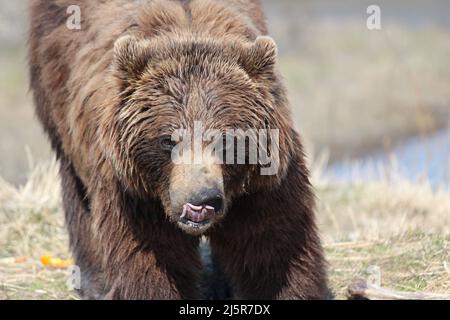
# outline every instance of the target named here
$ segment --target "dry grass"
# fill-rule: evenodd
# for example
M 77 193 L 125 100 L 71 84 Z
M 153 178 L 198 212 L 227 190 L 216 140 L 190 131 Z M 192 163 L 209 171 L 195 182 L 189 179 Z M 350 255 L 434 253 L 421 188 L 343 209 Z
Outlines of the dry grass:
M 347 287 L 355 277 L 369 277 L 367 270 L 374 266 L 380 268 L 382 286 L 405 291 L 425 291 L 450 294 L 450 197 L 449 190 L 433 190 L 426 181 L 420 184 L 408 182 L 389 170 L 385 179 L 371 182 L 354 180 L 354 183 L 335 183 L 321 177 L 321 162 L 319 158 L 313 171 L 313 178 L 318 196 L 318 215 L 320 228 L 325 245 L 328 260 L 330 264 L 330 281 L 337 298 L 345 298 Z
M 445 191 L 434 191 L 426 185 L 415 185 L 399 180 L 339 185 L 321 179 L 318 168 L 313 173 L 319 199 L 318 214 L 330 268 L 330 281 L 337 298 L 345 298 L 345 290 L 355 276 L 366 276 L 366 269 L 374 265 L 380 267 L 382 275 L 382 285 L 396 289 L 411 291 L 426 291 L 450 294 L 449 244 L 450 240 L 450 195 Z M 39 166 L 32 172 L 26 185 L 18 188 L 0 180 L 0 299 L 75 299 L 76 295 L 66 288 L 67 272 L 43 268 L 39 262 L 40 255 L 49 254 L 65 258 L 69 256 L 59 196 L 60 192 L 56 165 L 54 161 Z M 28 256 L 27 263 L 14 263 L 14 256 Z
M 28 182 L 23 186 L 18 188 L 0 179 L 0 238 L 1 248 L 0 257 L 19 255 L 37 258 L 46 253 L 59 254 L 67 253 L 67 238 L 64 228 L 63 216 L 61 212 L 60 191 L 56 160 L 37 166 L 30 174 Z
M 351 184 L 337 183 L 320 183 L 316 184 L 319 197 L 318 206 L 319 218 L 325 241 L 329 243 L 334 243 L 340 241 L 376 241 L 393 238 L 402 238 L 413 233 L 450 234 L 450 197 L 448 191 L 442 190 L 434 191 L 428 184 L 415 184 L 402 180 L 390 181 L 363 182 Z
M 369 278 L 371 268 L 378 267 L 381 272 L 381 286 L 403 291 L 420 291 L 446 294 L 450 294 L 450 259 L 449 250 L 450 236 L 446 235 L 415 232 L 398 237 L 387 238 L 374 241 L 357 241 L 329 243 L 325 246 L 330 268 L 330 282 L 338 299 L 346 297 L 346 289 L 354 278 Z
M 61 209 L 60 192 L 56 161 L 52 161 L 38 166 L 32 171 L 26 184 L 18 188 L 0 179 L 0 299 L 73 299 L 77 296 L 67 289 L 66 283 L 67 275 L 65 271 L 48 269 L 41 266 L 39 259 L 41 255 L 50 254 L 61 257 L 69 257 L 67 235 L 64 227 L 63 214 Z M 14 257 L 27 257 L 27 261 L 23 263 L 14 263 Z

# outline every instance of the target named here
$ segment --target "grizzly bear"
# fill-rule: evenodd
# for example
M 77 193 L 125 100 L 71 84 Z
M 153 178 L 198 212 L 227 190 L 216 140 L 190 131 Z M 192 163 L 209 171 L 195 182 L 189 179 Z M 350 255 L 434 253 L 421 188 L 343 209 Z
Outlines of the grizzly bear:
M 144 1 L 122 0 L 36 0 L 31 2 L 31 17 L 29 62 L 32 88 L 37 115 L 45 129 L 60 163 L 64 208 L 72 252 L 81 272 L 80 296 L 87 299 L 203 299 L 200 282 L 203 266 L 198 246 L 203 236 L 209 239 L 214 265 L 226 281 L 232 299 L 322 299 L 327 297 L 326 265 L 314 217 L 315 201 L 299 137 L 293 126 L 285 89 L 277 68 L 277 47 L 268 35 L 262 8 L 258 0 L 154 0 Z M 177 143 L 173 138 L 174 131 L 183 128 L 191 132 L 195 122 L 224 134 L 229 129 L 277 129 L 278 138 L 269 143 L 277 149 L 277 171 L 273 174 L 262 174 L 263 163 L 219 162 L 211 152 L 204 151 L 199 162 L 175 162 L 172 156 Z M 79 8 L 80 28 L 68 27 L 69 6 Z M 223 153 L 234 154 L 232 150 L 224 149 Z

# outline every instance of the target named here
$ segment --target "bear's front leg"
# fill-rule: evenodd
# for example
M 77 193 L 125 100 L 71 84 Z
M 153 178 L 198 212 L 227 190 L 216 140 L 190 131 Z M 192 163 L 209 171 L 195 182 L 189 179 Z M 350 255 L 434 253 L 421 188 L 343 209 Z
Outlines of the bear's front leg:
M 194 299 L 199 298 L 199 278 L 201 270 L 201 264 L 198 249 L 198 239 L 188 235 L 167 220 L 158 203 L 150 201 L 144 202 L 137 200 L 123 192 L 119 192 L 120 188 L 114 189 L 106 184 L 102 187 L 98 188 L 93 199 L 93 208 L 94 222 L 92 230 L 98 242 L 98 250 L 103 259 L 103 265 L 106 293 L 105 299 Z
M 314 198 L 308 181 L 306 168 L 297 162 L 292 161 L 286 176 L 277 189 L 265 190 L 244 197 L 240 200 L 235 201 L 220 227 L 211 231 L 210 240 L 212 249 L 229 280 L 236 299 L 325 299 L 329 297 L 327 286 L 324 258 L 314 219 Z

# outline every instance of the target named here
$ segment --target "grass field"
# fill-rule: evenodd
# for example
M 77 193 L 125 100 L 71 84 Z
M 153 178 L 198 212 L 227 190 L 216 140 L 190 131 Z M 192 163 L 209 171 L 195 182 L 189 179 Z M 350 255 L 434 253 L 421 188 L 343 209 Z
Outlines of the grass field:
M 355 277 L 368 277 L 367 269 L 376 266 L 380 268 L 382 285 L 394 289 L 410 291 L 424 291 L 450 294 L 450 195 L 445 191 L 433 191 L 426 184 L 419 186 L 401 180 L 372 182 L 363 184 L 336 184 L 319 178 L 319 169 L 313 174 L 318 197 L 318 217 L 329 266 L 330 283 L 337 299 L 345 299 L 347 288 Z M 43 254 L 63 258 L 70 258 L 60 201 L 60 193 L 56 163 L 50 162 L 38 166 L 32 171 L 26 184 L 19 188 L 5 182 L 0 181 L 0 299 L 77 299 L 77 295 L 66 286 L 68 275 L 66 270 L 58 270 L 42 266 L 39 259 Z

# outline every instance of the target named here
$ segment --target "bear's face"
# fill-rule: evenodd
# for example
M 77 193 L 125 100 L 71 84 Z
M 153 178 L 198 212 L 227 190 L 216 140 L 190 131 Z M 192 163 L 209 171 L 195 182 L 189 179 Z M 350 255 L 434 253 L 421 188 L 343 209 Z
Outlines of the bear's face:
M 168 218 L 188 233 L 199 236 L 224 217 L 234 198 L 239 197 L 260 185 L 276 181 L 283 173 L 288 152 L 287 132 L 290 128 L 289 117 L 277 108 L 274 94 L 276 49 L 274 41 L 267 37 L 260 37 L 255 42 L 241 44 L 233 39 L 221 43 L 195 38 L 164 39 L 146 40 L 126 36 L 119 39 L 115 45 L 115 62 L 113 72 L 119 94 L 118 103 L 108 116 L 109 128 L 102 129 L 110 142 L 107 153 L 119 178 L 126 188 L 144 198 L 148 197 L 160 201 Z M 280 167 L 273 176 L 262 177 L 259 172 L 260 164 L 249 161 L 249 141 L 243 153 L 237 146 L 239 138 L 231 136 L 230 132 L 238 135 L 243 132 L 269 132 L 268 128 L 279 130 L 279 141 L 273 143 L 281 156 L 273 160 Z

